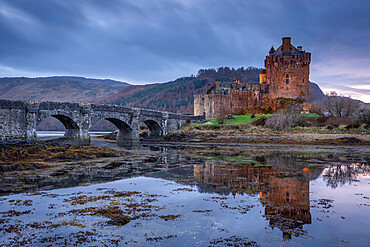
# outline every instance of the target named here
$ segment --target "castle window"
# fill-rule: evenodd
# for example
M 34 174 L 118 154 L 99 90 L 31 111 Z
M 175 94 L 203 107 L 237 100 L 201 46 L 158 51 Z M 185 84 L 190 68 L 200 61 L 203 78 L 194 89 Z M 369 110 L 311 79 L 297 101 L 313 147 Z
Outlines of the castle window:
M 289 79 L 286 79 L 286 84 L 289 84 Z
M 304 78 L 302 82 L 303 84 L 304 82 Z
M 289 84 L 289 74 L 286 74 L 286 84 Z

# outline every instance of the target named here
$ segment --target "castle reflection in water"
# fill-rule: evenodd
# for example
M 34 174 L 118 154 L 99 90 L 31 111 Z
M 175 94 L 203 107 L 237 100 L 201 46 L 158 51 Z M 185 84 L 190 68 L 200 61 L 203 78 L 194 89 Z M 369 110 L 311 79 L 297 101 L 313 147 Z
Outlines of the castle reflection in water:
M 303 167 L 294 169 L 289 171 L 285 169 L 279 169 L 279 166 L 270 166 L 263 165 L 259 166 L 255 166 L 251 164 L 243 165 L 233 165 L 221 163 L 217 161 L 206 161 L 205 165 L 194 165 L 194 179 L 200 189 L 209 192 L 211 190 L 216 193 L 225 194 L 231 193 L 236 194 L 259 194 L 260 201 L 265 208 L 265 216 L 269 221 L 270 226 L 279 228 L 283 233 L 284 238 L 291 238 L 292 229 L 301 228 L 305 224 L 311 224 L 311 219 L 309 193 L 309 185 L 310 179 L 317 178 L 313 174 L 319 174 L 320 171 L 313 171 L 314 168 Z M 274 161 L 269 162 L 274 164 Z

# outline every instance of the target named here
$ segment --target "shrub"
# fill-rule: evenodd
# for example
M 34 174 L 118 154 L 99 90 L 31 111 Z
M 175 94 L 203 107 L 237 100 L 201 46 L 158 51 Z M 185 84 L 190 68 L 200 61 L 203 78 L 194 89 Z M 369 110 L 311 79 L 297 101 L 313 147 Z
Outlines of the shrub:
M 327 116 L 321 116 L 316 119 L 319 125 L 324 126 L 326 121 L 330 118 Z
M 251 119 L 255 118 L 255 114 L 251 114 Z
M 227 118 L 226 119 L 225 115 L 221 115 L 217 117 L 216 120 L 218 124 L 224 124 L 225 123 Z
M 220 129 L 220 126 L 218 125 L 213 125 L 213 129 L 215 130 Z
M 275 130 L 281 131 L 285 131 L 289 130 L 296 125 L 298 120 L 296 114 L 290 114 L 285 112 L 281 112 L 277 114 L 275 114 L 271 117 L 267 119 L 265 125 L 269 128 Z
M 238 125 L 231 125 L 230 128 L 233 129 L 237 129 L 235 130 L 241 129 L 239 127 L 241 126 Z
M 258 119 L 253 122 L 252 124 L 256 126 L 265 126 L 266 120 L 268 118 L 264 117 L 262 117 Z
M 336 127 L 332 124 L 329 124 L 327 127 L 327 129 L 332 130 Z
M 340 125 L 336 123 L 331 123 L 327 126 L 333 126 L 333 128 L 338 128 Z
M 236 111 L 236 115 L 245 115 L 247 113 L 246 109 L 241 108 Z
M 368 108 L 362 108 L 364 109 L 360 109 L 357 113 L 357 120 L 358 124 L 362 125 L 363 124 L 367 125 L 365 126 L 370 126 L 370 109 Z
M 270 106 L 269 106 L 265 109 L 265 113 L 268 114 L 272 113 L 273 111 L 272 107 Z
M 186 126 L 192 125 L 191 124 L 191 120 L 189 119 L 187 119 L 185 125 Z
M 303 127 L 307 127 L 307 125 L 308 125 L 306 121 L 302 120 L 303 121 L 299 121 L 297 125 L 298 126 Z
M 329 117 L 327 121 L 326 120 L 326 125 L 333 124 L 335 126 L 339 127 L 341 125 L 347 125 L 353 123 L 353 119 L 352 118 L 338 117 Z
M 356 123 L 352 123 L 347 125 L 346 124 L 345 129 L 349 130 L 354 128 L 355 129 L 356 129 L 360 127 L 360 124 Z

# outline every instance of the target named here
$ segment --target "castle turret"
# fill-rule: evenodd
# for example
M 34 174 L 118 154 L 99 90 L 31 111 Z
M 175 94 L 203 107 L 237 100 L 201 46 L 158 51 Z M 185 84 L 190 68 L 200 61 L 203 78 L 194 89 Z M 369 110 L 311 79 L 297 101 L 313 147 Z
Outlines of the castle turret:
M 269 52 L 269 54 L 273 54 L 275 51 L 274 47 L 272 46 Z
M 282 46 L 282 50 L 283 54 L 289 54 L 291 50 L 291 37 L 285 37 L 283 38 L 282 39 L 283 44 Z
M 302 98 L 308 100 L 309 98 L 309 66 L 311 58 L 311 54 L 304 51 L 302 51 L 302 47 L 295 48 L 291 43 L 291 37 L 284 37 L 282 40 L 282 45 L 274 51 L 271 49 L 268 56 L 266 56 L 265 63 L 266 73 L 265 78 L 260 76 L 260 83 L 261 79 L 270 84 L 269 90 L 271 98 Z
M 262 85 L 262 83 L 266 83 L 266 69 L 263 69 L 259 75 L 259 81 Z

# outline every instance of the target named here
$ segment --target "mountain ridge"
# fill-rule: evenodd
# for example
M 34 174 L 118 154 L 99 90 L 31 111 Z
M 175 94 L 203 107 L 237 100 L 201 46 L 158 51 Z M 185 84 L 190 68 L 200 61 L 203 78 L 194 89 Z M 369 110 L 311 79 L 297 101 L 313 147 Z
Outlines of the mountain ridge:
M 87 102 L 98 99 L 103 98 L 118 92 L 124 87 L 129 85 L 128 83 L 107 79 L 97 79 L 81 77 L 67 76 L 52 76 L 50 77 L 38 77 L 34 78 L 24 77 L 6 77 L 0 78 L 0 99 L 19 100 L 57 101 L 80 102 Z

